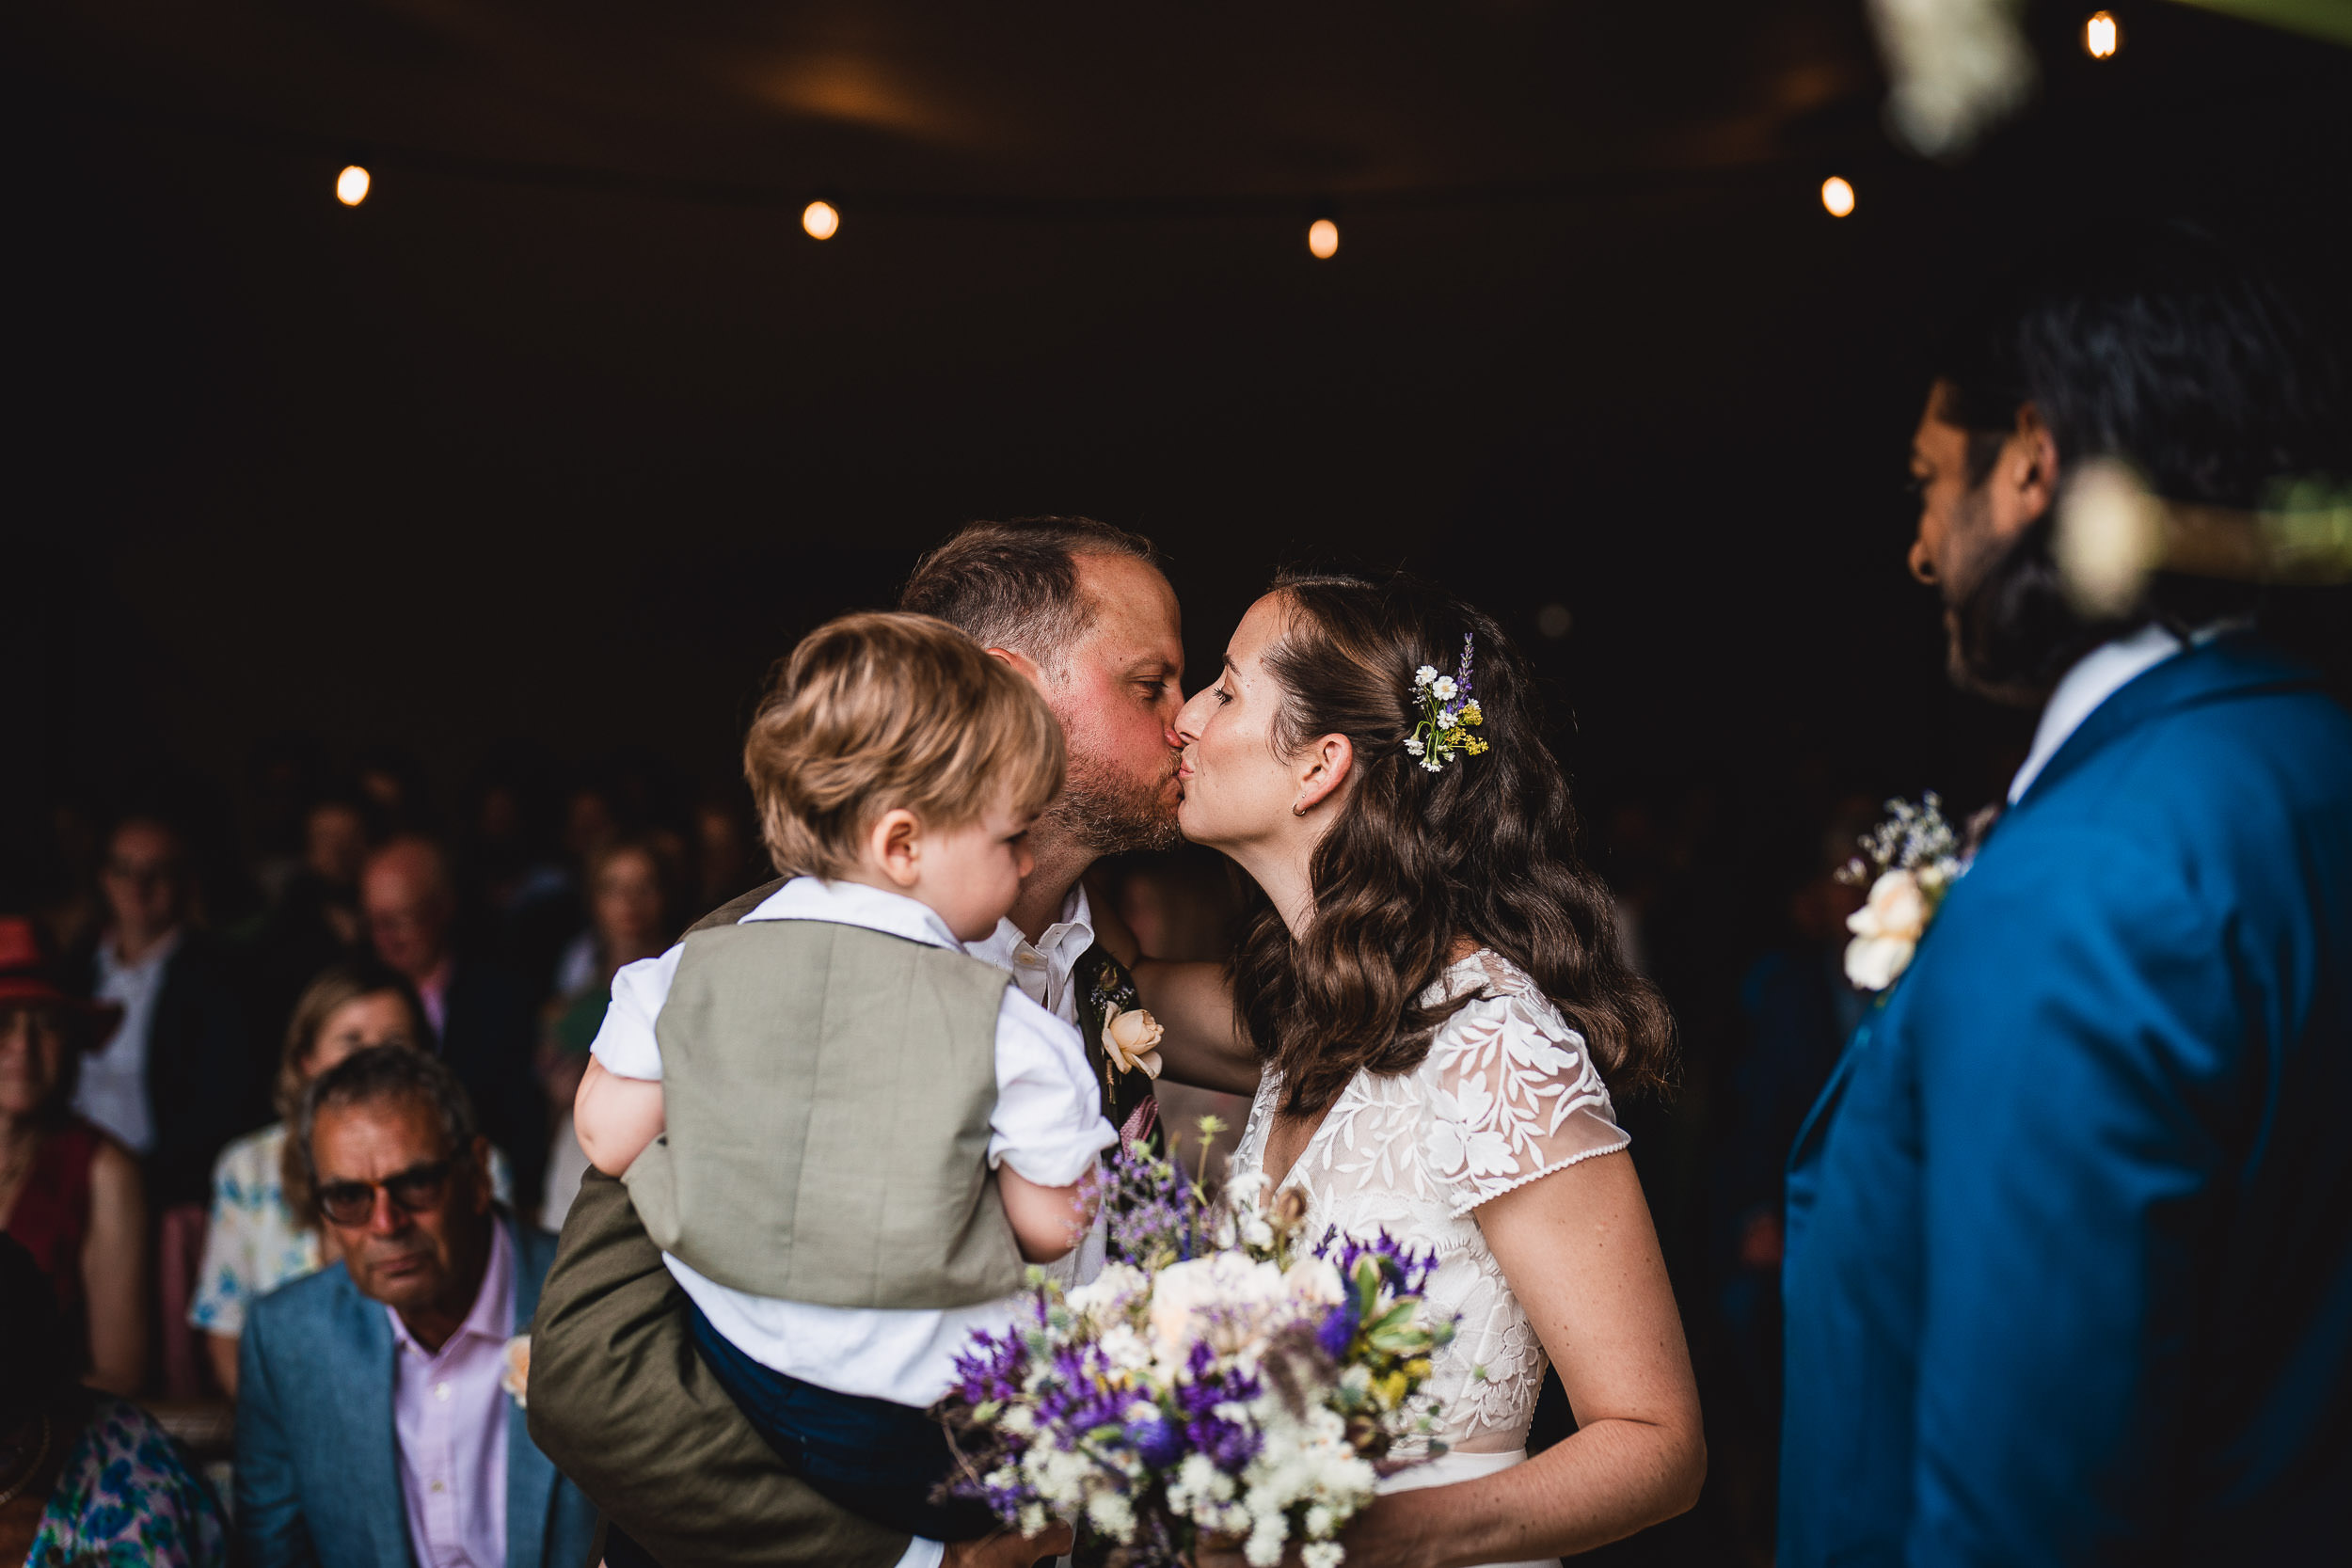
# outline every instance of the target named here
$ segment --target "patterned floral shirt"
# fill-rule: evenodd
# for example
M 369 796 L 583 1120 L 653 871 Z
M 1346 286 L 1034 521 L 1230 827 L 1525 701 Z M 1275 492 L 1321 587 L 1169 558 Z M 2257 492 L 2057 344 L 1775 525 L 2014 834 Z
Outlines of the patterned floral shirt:
M 190 1471 L 167 1434 L 145 1412 L 122 1401 L 100 1399 L 69 1458 L 36 1532 L 25 1568 L 226 1568 L 230 1555 L 222 1513 L 210 1490 Z
M 322 1267 L 322 1241 L 317 1230 L 297 1225 L 283 1192 L 281 1161 L 289 1129 L 282 1121 L 230 1143 L 215 1166 L 211 1216 L 189 1323 L 200 1330 L 232 1339 L 241 1334 L 246 1309 L 258 1297 Z M 492 1150 L 491 1172 L 495 1196 L 502 1202 L 511 1202 L 511 1177 L 502 1155 Z

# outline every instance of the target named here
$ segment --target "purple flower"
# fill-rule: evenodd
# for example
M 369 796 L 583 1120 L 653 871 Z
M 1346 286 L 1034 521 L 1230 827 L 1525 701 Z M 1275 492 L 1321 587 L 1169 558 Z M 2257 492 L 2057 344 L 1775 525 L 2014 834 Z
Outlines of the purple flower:
M 1343 1360 L 1357 1330 L 1359 1320 L 1356 1298 L 1351 1291 L 1346 1300 L 1329 1309 L 1318 1330 L 1316 1337 L 1318 1347 L 1335 1363 Z
M 1165 1469 L 1173 1465 L 1185 1450 L 1184 1433 L 1181 1429 L 1162 1417 L 1154 1417 L 1131 1423 L 1126 1432 L 1127 1443 L 1146 1465 L 1155 1470 Z

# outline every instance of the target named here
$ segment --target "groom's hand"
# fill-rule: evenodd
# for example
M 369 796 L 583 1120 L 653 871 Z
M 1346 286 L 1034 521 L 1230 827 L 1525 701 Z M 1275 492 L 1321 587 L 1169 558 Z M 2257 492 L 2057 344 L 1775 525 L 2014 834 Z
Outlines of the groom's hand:
M 1057 1558 L 1072 1551 L 1074 1542 L 1074 1531 L 1070 1524 L 1057 1520 L 1037 1535 L 1024 1537 L 1004 1530 L 977 1540 L 952 1542 L 946 1544 L 943 1568 L 1029 1568 L 1041 1559 Z

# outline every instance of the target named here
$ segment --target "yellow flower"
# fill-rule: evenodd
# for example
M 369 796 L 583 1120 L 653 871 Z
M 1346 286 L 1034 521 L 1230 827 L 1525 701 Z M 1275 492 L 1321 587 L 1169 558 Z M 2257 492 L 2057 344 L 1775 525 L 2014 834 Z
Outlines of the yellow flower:
M 1483 725 L 1483 711 L 1477 702 L 1473 701 L 1464 705 L 1459 718 L 1463 723 L 1473 726 Z

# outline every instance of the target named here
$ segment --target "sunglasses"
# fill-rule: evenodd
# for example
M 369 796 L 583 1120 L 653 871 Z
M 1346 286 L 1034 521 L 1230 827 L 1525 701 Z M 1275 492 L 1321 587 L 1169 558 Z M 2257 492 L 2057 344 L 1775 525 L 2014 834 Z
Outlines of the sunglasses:
M 447 1194 L 452 1177 L 465 1163 L 462 1157 L 453 1155 L 439 1161 L 415 1165 L 379 1181 L 342 1180 L 320 1184 L 316 1196 L 319 1209 L 327 1220 L 340 1226 L 356 1227 L 367 1224 L 375 1211 L 375 1192 L 382 1189 L 400 1211 L 412 1214 L 437 1207 Z

